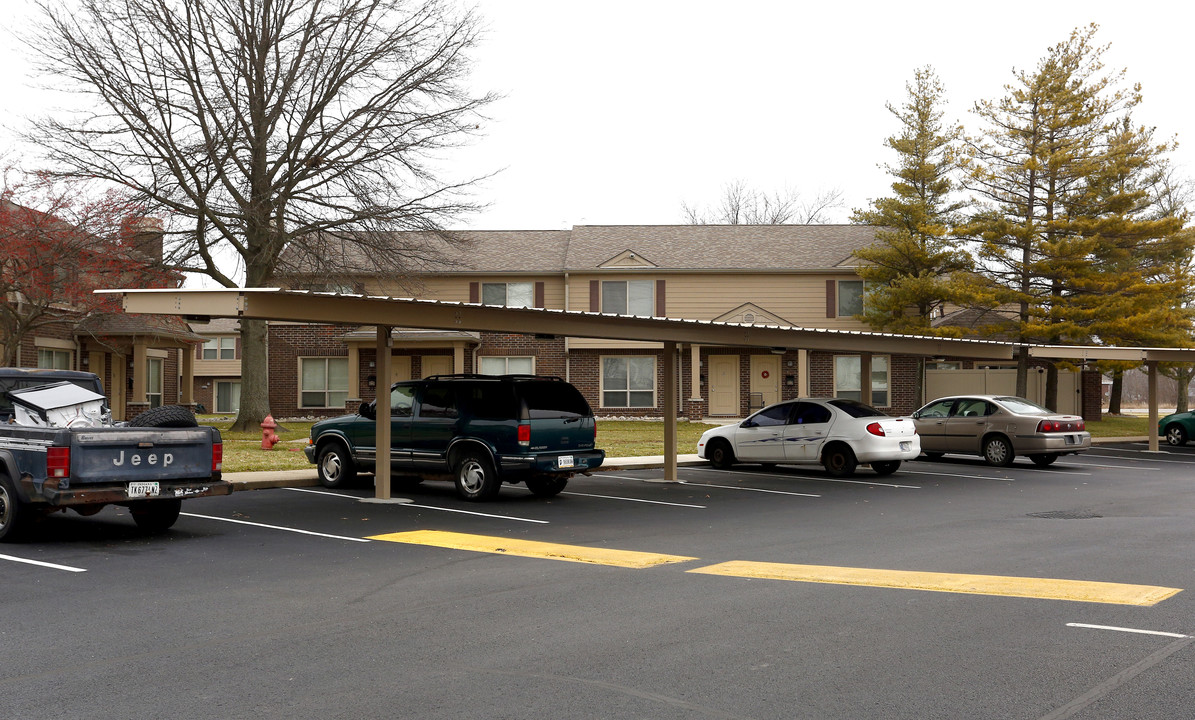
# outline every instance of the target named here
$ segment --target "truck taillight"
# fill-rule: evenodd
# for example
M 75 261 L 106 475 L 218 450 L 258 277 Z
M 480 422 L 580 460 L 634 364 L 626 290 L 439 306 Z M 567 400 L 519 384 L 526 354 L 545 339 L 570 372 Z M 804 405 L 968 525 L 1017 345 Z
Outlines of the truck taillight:
M 223 448 L 222 443 L 214 443 L 212 450 L 212 464 L 211 468 L 212 472 L 218 472 L 222 470 L 222 464 Z
M 70 478 L 70 448 L 61 446 L 51 446 L 47 448 L 47 476 L 50 478 Z
M 529 446 L 530 442 L 530 425 L 525 423 L 518 424 L 517 433 L 517 441 L 520 446 Z

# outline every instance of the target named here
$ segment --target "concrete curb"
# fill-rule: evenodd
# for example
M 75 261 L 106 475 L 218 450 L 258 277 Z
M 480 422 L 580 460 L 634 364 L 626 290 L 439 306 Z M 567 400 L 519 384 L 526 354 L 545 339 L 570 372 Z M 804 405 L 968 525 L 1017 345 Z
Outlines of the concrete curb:
M 292 487 L 315 487 L 319 486 L 316 468 L 279 471 L 229 472 L 223 474 L 223 478 L 233 484 L 234 491 Z M 636 457 L 607 458 L 599 470 L 604 471 L 612 471 L 663 468 L 665 463 L 663 455 Z M 1092 445 L 1148 441 L 1148 436 L 1131 436 L 1127 437 L 1099 438 L 1092 438 Z M 677 467 L 686 466 L 705 465 L 708 461 L 700 459 L 696 454 L 677 455 Z

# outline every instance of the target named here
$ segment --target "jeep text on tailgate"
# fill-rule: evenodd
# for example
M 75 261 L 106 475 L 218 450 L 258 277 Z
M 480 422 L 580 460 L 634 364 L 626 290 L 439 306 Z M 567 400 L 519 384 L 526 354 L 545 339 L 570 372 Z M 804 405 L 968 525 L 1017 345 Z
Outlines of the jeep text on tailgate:
M 125 425 L 112 424 L 97 376 L 79 372 L 58 373 L 66 377 L 56 383 L 55 372 L 0 369 L 0 385 L 5 389 L 0 400 L 0 415 L 9 422 L 0 425 L 0 540 L 14 540 L 37 515 L 71 508 L 83 515 L 92 515 L 109 503 L 128 507 L 137 526 L 153 533 L 171 528 L 179 515 L 183 498 L 230 494 L 231 484 L 221 479 L 222 443 L 218 429 L 198 426 L 190 411 L 180 406 L 163 406 L 146 411 Z

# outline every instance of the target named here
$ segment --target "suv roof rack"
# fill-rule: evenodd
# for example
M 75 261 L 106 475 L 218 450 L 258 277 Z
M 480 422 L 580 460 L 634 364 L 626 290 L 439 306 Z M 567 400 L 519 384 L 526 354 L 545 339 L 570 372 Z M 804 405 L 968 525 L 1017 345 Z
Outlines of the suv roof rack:
M 505 374 L 501 375 L 470 373 L 458 373 L 456 374 L 442 374 L 429 376 L 421 379 L 424 380 L 463 380 L 467 379 L 478 380 L 547 380 L 564 382 L 563 378 L 557 376 L 553 376 L 530 374 Z

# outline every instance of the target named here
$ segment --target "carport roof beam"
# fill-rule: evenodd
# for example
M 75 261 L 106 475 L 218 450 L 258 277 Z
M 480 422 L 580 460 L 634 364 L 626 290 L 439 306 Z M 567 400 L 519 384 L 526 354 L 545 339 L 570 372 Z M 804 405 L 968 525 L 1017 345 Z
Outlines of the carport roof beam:
M 124 311 L 132 313 L 181 315 L 191 317 L 236 317 L 288 321 L 483 331 L 658 342 L 697 343 L 705 345 L 779 347 L 846 352 L 877 352 L 999 360 L 1012 358 L 1014 345 L 1006 342 L 768 325 L 751 325 L 700 320 L 630 316 L 553 309 L 513 308 L 417 299 L 258 288 L 193 290 L 103 290 L 97 292 L 122 294 Z
M 1137 362 L 1180 362 L 1195 363 L 1195 348 L 1156 348 L 1142 347 L 1034 345 L 1029 347 L 1029 353 L 1031 357 L 1046 359 L 1060 359 L 1097 361 L 1101 360 Z

